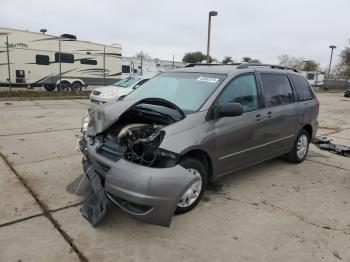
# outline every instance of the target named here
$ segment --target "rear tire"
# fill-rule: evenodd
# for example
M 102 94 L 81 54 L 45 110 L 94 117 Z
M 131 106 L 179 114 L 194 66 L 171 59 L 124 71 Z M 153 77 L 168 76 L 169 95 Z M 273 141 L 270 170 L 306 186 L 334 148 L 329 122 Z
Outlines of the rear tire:
M 55 90 L 56 86 L 53 84 L 47 84 L 49 85 L 44 85 L 45 90 L 49 92 L 51 92 Z
M 191 172 L 192 173 L 201 177 L 201 183 L 200 190 L 196 191 L 199 187 L 199 183 L 198 182 L 191 186 L 182 196 L 175 211 L 175 214 L 180 214 L 188 212 L 197 206 L 201 199 L 206 189 L 207 181 L 207 177 L 208 177 L 206 168 L 205 167 L 200 161 L 192 157 L 187 157 L 180 161 L 180 165 Z M 196 195 L 196 199 L 192 198 L 193 202 L 190 200 L 188 198 L 189 195 Z M 187 199 L 185 199 L 186 197 L 187 196 Z M 187 193 L 192 193 L 190 194 Z
M 78 81 L 76 81 L 72 83 L 71 87 L 71 91 L 76 92 L 80 92 L 82 91 L 82 87 L 83 87 L 82 83 Z
M 62 81 L 60 85 L 60 83 L 57 84 L 57 89 L 58 91 L 67 92 L 70 90 L 70 83 L 67 81 Z
M 296 163 L 296 164 L 300 163 L 304 161 L 307 155 L 309 147 L 310 139 L 310 134 L 304 129 L 302 129 L 297 136 L 294 142 L 294 144 L 292 150 L 287 154 L 286 155 L 286 160 L 292 163 Z

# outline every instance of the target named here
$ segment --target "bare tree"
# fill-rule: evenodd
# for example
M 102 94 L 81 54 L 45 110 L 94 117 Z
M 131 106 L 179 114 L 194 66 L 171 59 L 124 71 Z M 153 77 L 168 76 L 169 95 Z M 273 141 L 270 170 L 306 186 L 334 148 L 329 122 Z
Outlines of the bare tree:
M 303 70 L 304 64 L 305 59 L 304 58 L 300 58 L 292 57 L 287 54 L 283 54 L 279 56 L 278 55 L 279 63 L 280 65 L 289 66 L 287 67 L 292 67 L 296 68 L 300 70 Z
M 149 56 L 146 52 L 142 51 L 137 52 L 134 56 L 135 58 L 144 59 L 151 59 L 150 54 Z

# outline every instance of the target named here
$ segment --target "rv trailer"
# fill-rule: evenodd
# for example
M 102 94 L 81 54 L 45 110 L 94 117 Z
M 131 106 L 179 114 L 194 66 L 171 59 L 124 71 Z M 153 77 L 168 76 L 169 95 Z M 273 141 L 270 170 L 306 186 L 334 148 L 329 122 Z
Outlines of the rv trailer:
M 44 87 L 47 91 L 59 90 L 66 91 L 70 90 L 77 91 L 89 85 L 109 85 L 114 83 L 122 78 L 122 51 L 120 46 L 113 46 L 77 40 L 75 35 L 64 34 L 60 36 L 47 35 L 47 34 L 0 27 L 0 86 L 33 88 L 40 86 Z
M 322 87 L 324 83 L 324 73 L 317 71 L 303 71 L 302 73 L 306 78 L 309 83 L 312 87 Z

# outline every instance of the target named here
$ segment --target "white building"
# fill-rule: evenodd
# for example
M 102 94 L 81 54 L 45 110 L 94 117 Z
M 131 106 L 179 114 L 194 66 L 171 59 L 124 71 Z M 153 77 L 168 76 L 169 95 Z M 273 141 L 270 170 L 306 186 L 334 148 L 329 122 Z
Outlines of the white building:
M 131 57 L 123 57 L 123 62 L 122 69 L 123 77 L 134 75 L 141 75 L 151 77 L 156 75 L 160 73 L 172 70 L 176 68 L 180 68 L 185 67 L 186 63 L 182 62 L 166 60 L 154 59 L 143 59 Z

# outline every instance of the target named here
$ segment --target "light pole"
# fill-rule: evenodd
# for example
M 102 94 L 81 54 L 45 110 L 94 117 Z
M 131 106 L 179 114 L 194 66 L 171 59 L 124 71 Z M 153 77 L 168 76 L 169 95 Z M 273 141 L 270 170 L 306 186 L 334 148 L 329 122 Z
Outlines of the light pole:
M 209 56 L 210 45 L 210 41 L 211 25 L 211 17 L 213 16 L 217 16 L 218 14 L 219 13 L 215 11 L 211 11 L 209 12 L 208 27 L 208 32 L 207 47 L 207 63 L 209 63 L 209 59 L 210 55 Z
M 337 47 L 334 45 L 330 45 L 329 48 L 331 48 L 331 53 L 329 67 L 328 72 L 327 85 L 326 90 L 329 86 L 330 73 L 332 60 L 333 54 L 333 50 Z

